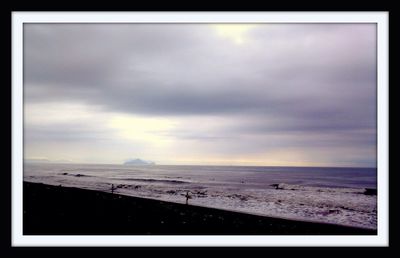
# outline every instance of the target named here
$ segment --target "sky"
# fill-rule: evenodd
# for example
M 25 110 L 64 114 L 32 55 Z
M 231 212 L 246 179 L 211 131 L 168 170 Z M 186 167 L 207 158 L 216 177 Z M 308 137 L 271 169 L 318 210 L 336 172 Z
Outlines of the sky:
M 81 163 L 118 164 L 132 158 L 140 158 L 162 164 L 292 166 L 337 166 L 376 167 L 376 24 L 267 24 L 24 24 L 24 158 Z

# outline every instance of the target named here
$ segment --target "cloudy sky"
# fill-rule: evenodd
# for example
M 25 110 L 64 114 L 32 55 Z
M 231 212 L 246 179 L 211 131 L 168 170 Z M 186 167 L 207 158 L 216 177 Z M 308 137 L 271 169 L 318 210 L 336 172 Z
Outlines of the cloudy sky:
M 372 24 L 240 24 L 231 25 L 211 24 L 24 24 L 24 150 L 26 159 L 66 160 L 82 163 L 120 163 L 131 158 L 140 158 L 154 161 L 159 164 L 273 165 L 300 166 L 376 166 L 376 27 Z

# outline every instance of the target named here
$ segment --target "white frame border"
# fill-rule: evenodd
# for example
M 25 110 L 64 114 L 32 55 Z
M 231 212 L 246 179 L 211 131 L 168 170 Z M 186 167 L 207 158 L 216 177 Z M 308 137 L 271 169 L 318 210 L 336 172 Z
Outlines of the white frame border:
M 12 246 L 388 246 L 389 222 L 389 185 L 388 178 L 389 174 L 388 159 L 388 62 L 388 12 L 12 12 L 12 19 L 12 237 Z M 378 160 L 377 164 L 378 174 L 377 188 L 378 192 L 378 236 L 372 236 L 27 236 L 22 234 L 22 221 L 23 143 L 23 23 L 134 23 L 278 23 L 377 23 L 377 37 L 378 41 L 377 52 L 378 61 L 377 92 L 377 121 L 378 143 L 377 150 Z

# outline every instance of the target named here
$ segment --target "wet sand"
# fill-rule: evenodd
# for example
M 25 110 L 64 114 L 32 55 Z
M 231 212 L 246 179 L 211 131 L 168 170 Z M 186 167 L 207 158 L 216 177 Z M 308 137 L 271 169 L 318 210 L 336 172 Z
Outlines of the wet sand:
M 221 210 L 127 196 L 91 190 L 24 182 L 23 189 L 23 235 L 376 235 L 378 231 L 330 224 L 308 222 L 266 217 Z

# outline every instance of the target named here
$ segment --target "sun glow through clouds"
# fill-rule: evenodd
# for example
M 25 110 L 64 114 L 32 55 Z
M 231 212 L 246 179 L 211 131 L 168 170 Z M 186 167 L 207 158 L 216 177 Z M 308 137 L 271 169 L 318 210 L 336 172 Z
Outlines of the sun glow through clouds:
M 146 118 L 131 116 L 125 116 L 121 115 L 112 118 L 109 124 L 110 127 L 117 130 L 118 136 L 124 139 L 135 141 L 139 141 L 157 147 L 164 147 L 168 145 L 172 141 L 167 137 L 162 134 L 167 131 L 172 130 L 175 126 L 173 122 L 167 119 L 157 118 Z
M 245 24 L 220 24 L 218 25 L 213 25 L 213 27 L 216 31 L 219 36 L 230 39 L 231 40 L 236 44 L 240 45 L 246 42 L 247 41 L 247 37 L 246 36 L 247 32 L 255 27 L 255 25 Z

